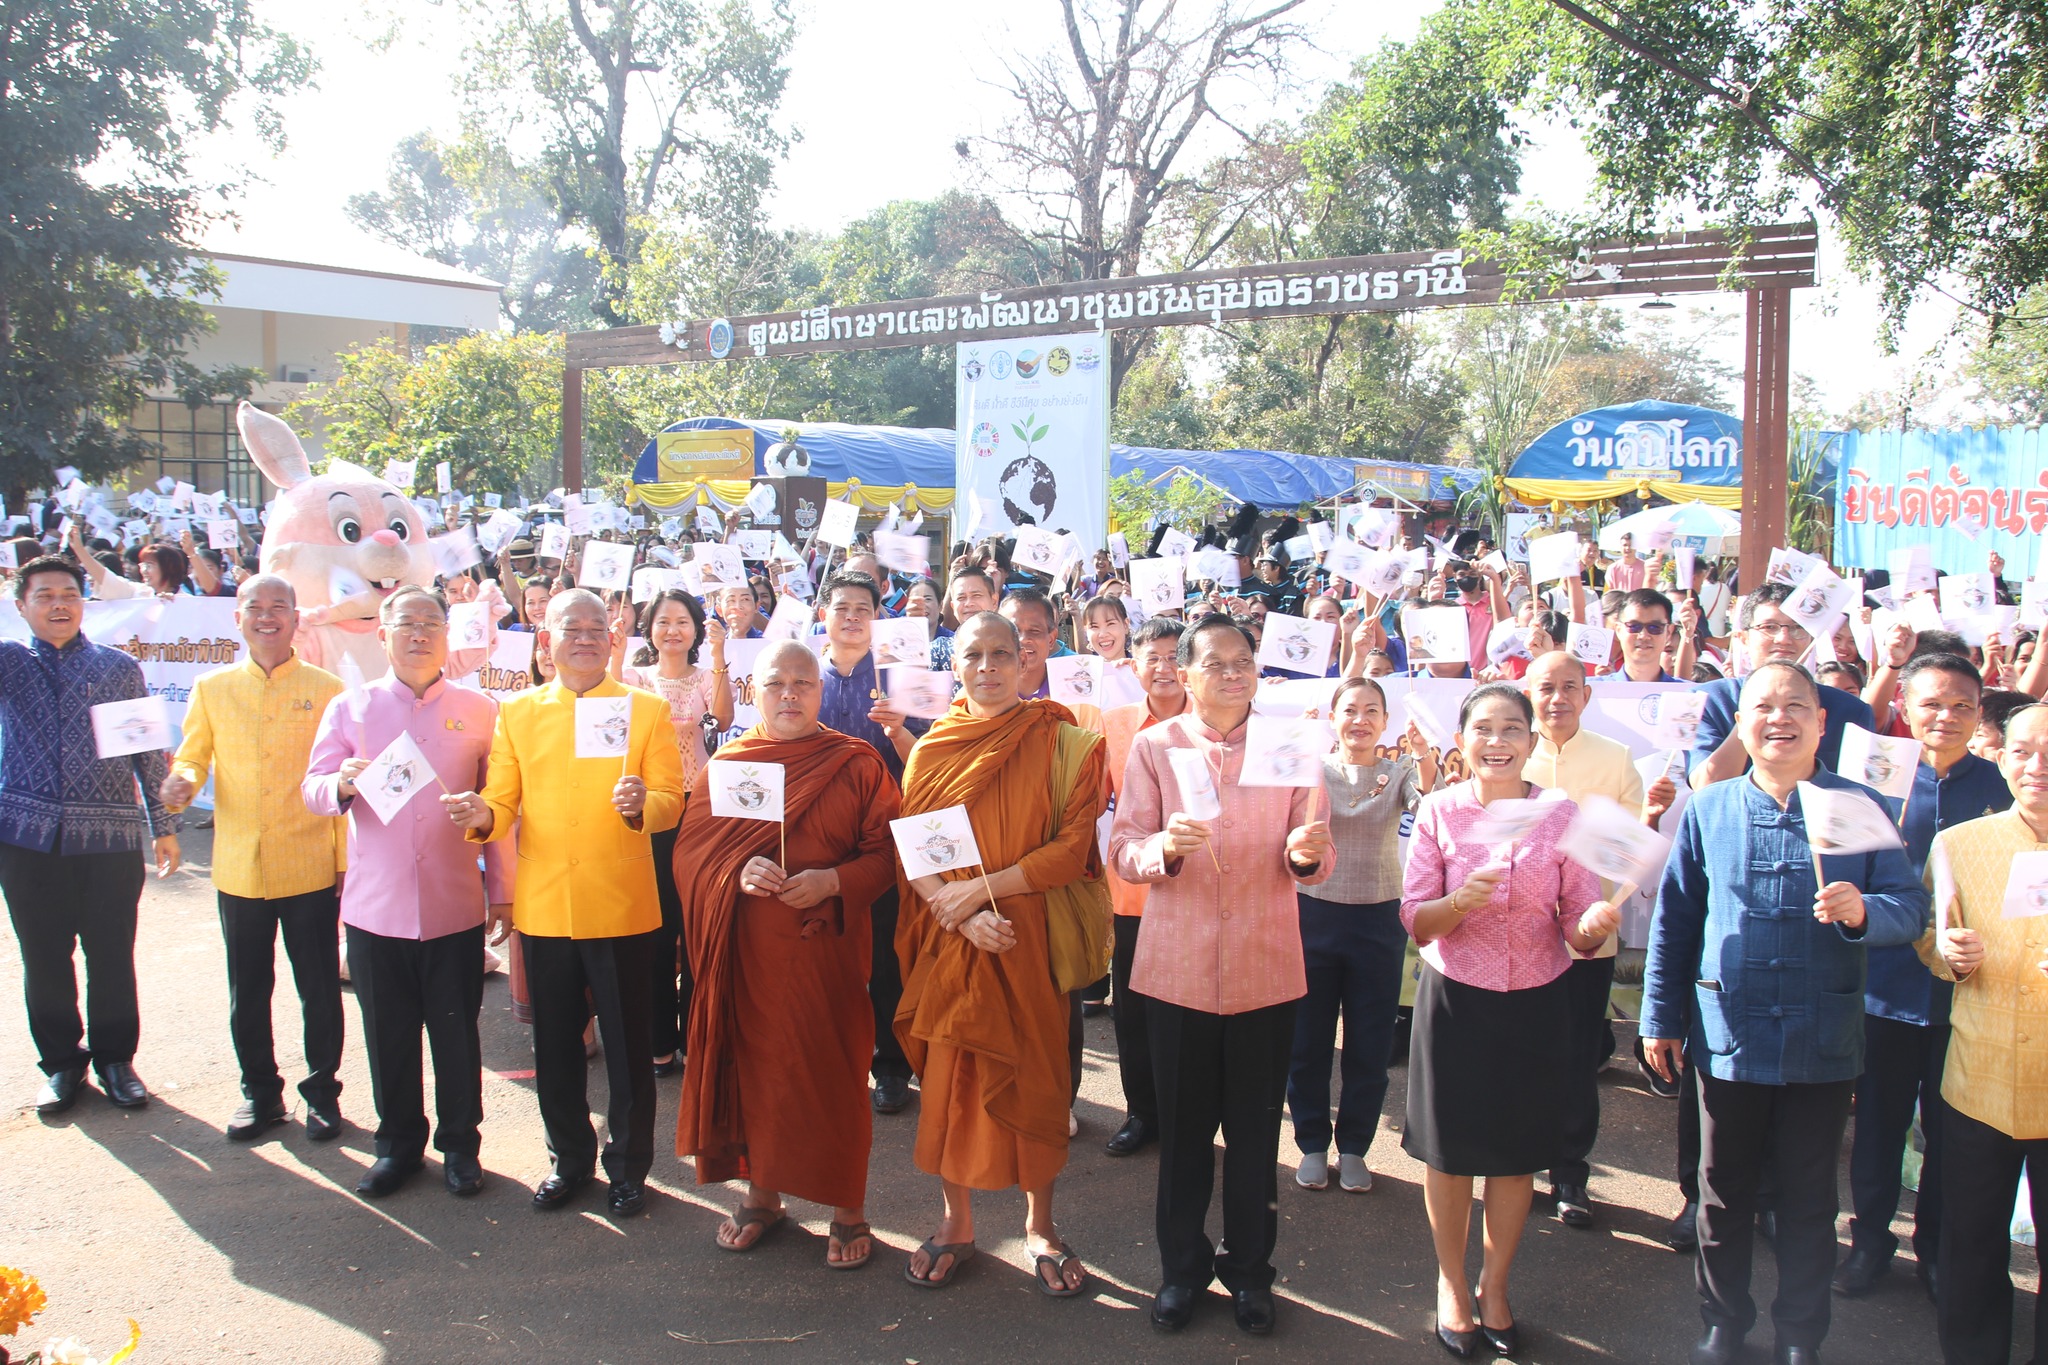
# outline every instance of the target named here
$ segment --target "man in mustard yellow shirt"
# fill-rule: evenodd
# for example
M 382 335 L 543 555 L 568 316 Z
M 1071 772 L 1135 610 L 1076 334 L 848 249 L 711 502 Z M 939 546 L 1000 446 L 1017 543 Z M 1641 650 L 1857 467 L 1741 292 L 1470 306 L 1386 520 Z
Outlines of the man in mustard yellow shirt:
M 2007 1365 L 2011 1358 L 2014 1293 L 2010 1276 L 2010 1218 L 2024 1169 L 2036 1228 L 2048 1225 L 2048 986 L 2048 832 L 2048 706 L 2034 704 L 2013 712 L 2006 721 L 2000 766 L 2016 802 L 2010 810 L 1955 825 L 1936 834 L 1926 874 L 1934 893 L 1934 925 L 1918 944 L 1921 958 L 1938 977 L 1955 982 L 1949 1047 L 1940 1093 L 1950 1110 L 1942 1118 L 1943 1217 L 1938 1255 L 1937 1320 L 1945 1365 Z M 2036 1296 L 2033 1340 L 2048 1341 L 2048 1296 Z
M 612 1214 L 625 1217 L 644 1208 L 644 1182 L 652 1164 L 655 1093 L 652 1054 L 652 944 L 661 922 L 650 835 L 677 826 L 683 803 L 682 763 L 666 701 L 653 693 L 623 686 L 606 672 L 613 646 L 603 601 L 587 590 L 569 590 L 551 599 L 541 634 L 557 668 L 555 681 L 505 701 L 497 718 L 484 793 L 462 792 L 442 797 L 451 817 L 478 844 L 507 836 L 519 822 L 519 848 L 513 905 L 532 1002 L 538 1100 L 554 1167 L 532 1196 L 543 1210 L 564 1207 L 591 1179 L 599 1153 L 588 1110 L 583 1032 L 594 1001 L 608 1076 L 607 1142 L 602 1153 Z M 628 702 L 624 753 L 578 757 L 578 702 L 621 698 Z
M 231 1027 L 245 1099 L 225 1129 L 229 1138 L 247 1142 L 287 1120 L 272 1031 L 275 946 L 280 929 L 302 1004 L 307 1079 L 302 1083 L 308 1137 L 329 1141 L 341 1132 L 339 1063 L 345 1034 L 339 975 L 337 875 L 345 861 L 343 822 L 310 812 L 298 794 L 320 718 L 329 700 L 345 689 L 339 678 L 300 660 L 293 647 L 298 615 L 293 586 L 274 574 L 246 579 L 237 593 L 235 618 L 249 649 L 247 660 L 200 676 L 194 687 L 181 744 L 160 793 L 173 811 L 185 807 L 213 771 L 215 782 L 214 879 L 227 955 Z

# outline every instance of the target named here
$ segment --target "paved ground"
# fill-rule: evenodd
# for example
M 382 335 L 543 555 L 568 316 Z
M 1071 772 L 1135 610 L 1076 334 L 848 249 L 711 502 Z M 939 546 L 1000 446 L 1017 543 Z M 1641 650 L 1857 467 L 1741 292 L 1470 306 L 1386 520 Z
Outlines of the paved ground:
M 509 1016 L 503 976 L 491 978 L 484 1001 L 487 1191 L 461 1202 L 440 1190 L 437 1165 L 399 1197 L 372 1207 L 350 1192 L 370 1156 L 366 1130 L 315 1147 L 295 1122 L 253 1148 L 229 1144 L 220 1130 L 238 1100 L 227 1032 L 221 948 L 200 833 L 187 845 L 194 869 L 145 895 L 140 942 L 144 1039 L 138 1067 L 158 1098 L 147 1110 L 126 1114 L 90 1094 L 67 1116 L 45 1123 L 25 1104 L 35 1085 L 12 935 L 0 935 L 0 1078 L 21 1097 L 0 1118 L 0 1260 L 40 1274 L 52 1306 L 26 1340 L 71 1333 L 110 1350 L 132 1315 L 144 1325 L 143 1362 L 238 1358 L 290 1362 L 725 1361 L 914 1363 L 1035 1358 L 1255 1362 L 1285 1359 L 1444 1360 L 1430 1336 L 1434 1281 L 1417 1167 L 1402 1154 L 1391 1122 L 1372 1153 L 1380 1183 L 1368 1197 L 1303 1193 L 1281 1178 L 1281 1323 L 1267 1340 L 1236 1333 L 1225 1300 L 1213 1297 L 1184 1335 L 1161 1339 L 1144 1321 L 1157 1271 L 1151 1240 L 1153 1156 L 1113 1161 L 1099 1147 L 1121 1117 L 1107 1020 L 1091 1020 L 1081 1139 L 1059 1188 L 1060 1226 L 1099 1276 L 1095 1296 L 1062 1303 L 1033 1293 L 1015 1193 L 983 1200 L 980 1260 L 946 1293 L 918 1292 L 899 1278 L 904 1255 L 936 1221 L 937 1188 L 909 1160 L 916 1110 L 878 1121 L 869 1212 L 885 1244 L 867 1270 L 847 1275 L 823 1269 L 825 1209 L 798 1207 L 803 1223 L 748 1257 L 717 1252 L 711 1236 L 730 1189 L 698 1190 L 673 1158 L 659 1158 L 649 1212 L 619 1226 L 598 1211 L 536 1214 L 527 1187 L 546 1170 L 525 1038 Z M 1675 1107 L 1640 1088 L 1631 1069 L 1609 1073 L 1594 1193 L 1604 1206 L 1592 1232 L 1534 1221 L 1516 1272 L 1515 1307 L 1525 1329 L 1524 1362 L 1681 1362 L 1697 1328 L 1691 1264 L 1660 1243 L 1676 1201 L 1669 1175 Z M 1829 1361 L 1869 1365 L 1936 1360 L 1931 1310 L 1904 1263 L 1875 1298 L 1837 1307 Z M 372 1119 L 362 1054 L 349 1049 L 344 1108 L 357 1121 Z M 288 1076 L 296 1056 L 296 1022 L 281 1004 L 277 1025 Z M 660 1129 L 672 1132 L 675 1081 L 665 1081 Z M 1768 1303 L 1772 1261 L 1760 1254 L 1757 1291 Z M 2035 1258 L 2022 1248 L 2017 1257 L 2031 1289 Z M 2023 1356 L 2032 1301 L 2021 1300 Z

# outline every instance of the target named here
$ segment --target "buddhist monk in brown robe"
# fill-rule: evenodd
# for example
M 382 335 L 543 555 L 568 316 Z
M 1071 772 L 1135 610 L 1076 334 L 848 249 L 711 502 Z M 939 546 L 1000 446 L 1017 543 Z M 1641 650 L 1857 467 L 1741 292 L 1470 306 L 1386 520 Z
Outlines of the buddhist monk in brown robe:
M 782 765 L 787 823 L 713 815 L 708 766 L 696 777 L 674 850 L 684 930 L 696 976 L 678 1118 L 677 1155 L 694 1157 L 699 1184 L 748 1180 L 744 1201 L 716 1232 L 720 1248 L 747 1252 L 786 1220 L 783 1194 L 832 1206 L 827 1266 L 847 1270 L 867 1264 L 874 1244 L 863 1210 L 873 1121 L 865 1083 L 875 1035 L 867 988 L 871 959 L 869 904 L 896 879 L 888 821 L 897 814 L 898 789 L 872 746 L 819 725 L 822 692 L 817 658 L 802 645 L 785 640 L 762 652 L 753 672 L 760 722 L 714 756 L 739 763 Z
M 1100 872 L 1094 825 L 1106 801 L 1101 737 L 1080 729 L 1058 703 L 1017 697 L 1021 666 L 1017 631 L 999 615 L 983 612 L 964 621 L 954 638 L 953 661 L 963 694 L 911 751 L 904 777 L 902 811 L 907 816 L 964 804 L 982 860 L 981 868 L 902 881 L 897 943 L 905 985 L 894 1025 L 923 1091 L 914 1160 L 943 1181 L 943 1214 L 937 1231 L 912 1255 L 905 1276 L 922 1288 L 944 1287 L 974 1253 L 972 1191 L 1021 1187 L 1027 1198 L 1026 1234 L 1042 1293 L 1063 1297 L 1081 1292 L 1087 1272 L 1054 1227 L 1051 1195 L 1069 1148 L 1068 998 L 1054 985 L 1050 969 L 1045 891 Z M 1065 764 L 1059 761 L 1061 731 L 1068 731 Z

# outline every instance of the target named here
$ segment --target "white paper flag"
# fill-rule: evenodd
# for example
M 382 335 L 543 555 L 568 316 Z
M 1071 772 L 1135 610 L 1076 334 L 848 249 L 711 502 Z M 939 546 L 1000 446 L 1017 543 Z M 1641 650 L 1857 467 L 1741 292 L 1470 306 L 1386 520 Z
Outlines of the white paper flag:
M 209 548 L 216 550 L 234 550 L 239 544 L 239 524 L 233 520 L 215 520 L 206 523 Z
M 1401 552 L 1371 551 L 1363 567 L 1362 575 L 1354 580 L 1363 595 L 1386 601 L 1392 599 L 1399 591 L 1409 571 L 1409 559 Z
M 89 708 L 98 757 L 108 759 L 173 747 L 173 734 L 164 700 L 160 695 L 150 694 L 139 698 L 95 704 Z
M 1929 545 L 1921 543 L 1895 549 L 1887 554 L 1887 565 L 1890 577 L 1890 585 L 1895 595 L 1901 600 L 1915 592 L 1935 590 L 1936 576 Z
M 812 608 L 800 598 L 786 594 L 778 596 L 774 610 L 762 631 L 763 638 L 769 640 L 802 640 L 808 632 L 813 616 Z
M 1470 639 L 1466 613 L 1462 607 L 1411 608 L 1402 614 L 1403 631 L 1407 645 L 1410 666 L 1469 662 Z
M 417 792 L 438 781 L 433 768 L 408 731 L 400 732 L 355 780 L 359 797 L 369 805 L 381 822 L 389 825 Z
M 1337 623 L 1269 611 L 1265 619 L 1256 661 L 1261 666 L 1320 677 L 1328 669 L 1336 639 Z
M 517 536 L 521 523 L 519 516 L 502 509 L 495 510 L 476 532 L 478 545 L 485 553 L 495 556 Z
M 1054 656 L 1045 660 L 1050 699 L 1066 706 L 1081 705 L 1102 707 L 1102 658 L 1092 655 Z
M 1581 538 L 1574 532 L 1558 532 L 1539 538 L 1533 538 L 1528 542 L 1531 583 L 1538 584 L 1575 577 L 1579 572 Z
M 1394 509 L 1366 506 L 1356 509 L 1349 527 L 1351 536 L 1360 543 L 1374 549 L 1387 549 L 1397 537 L 1400 529 L 1400 516 Z
M 630 585 L 633 555 L 633 545 L 615 542 L 592 540 L 586 542 L 576 580 L 580 587 L 624 592 Z
M 482 557 L 476 537 L 468 527 L 462 526 L 442 536 L 430 538 L 429 548 L 434 557 L 438 571 L 444 578 L 454 578 L 480 562 Z
M 1943 616 L 1960 620 L 1988 612 L 1995 604 L 1993 576 L 1987 572 L 1945 575 L 1939 582 L 1940 611 Z
M 1491 628 L 1487 643 L 1488 662 L 1498 667 L 1513 658 L 1530 659 L 1529 631 L 1512 620 L 1499 621 Z
M 919 666 L 905 665 L 884 669 L 885 691 L 897 709 L 910 718 L 936 719 L 944 715 L 951 706 L 953 695 L 952 674 Z
M 1166 558 L 1184 559 L 1197 548 L 1197 542 L 1193 537 L 1173 527 L 1169 527 L 1161 537 L 1159 543 L 1159 555 Z
M 783 764 L 710 759 L 705 762 L 713 816 L 778 822 L 785 819 L 785 769 Z
M 1879 851 L 1902 846 L 1898 828 L 1878 805 L 1858 791 L 1825 788 L 1804 781 L 1797 784 L 1808 841 L 1815 852 L 1823 854 L 1848 854 Z
M 1879 735 L 1851 722 L 1843 730 L 1837 774 L 1868 786 L 1887 796 L 1904 801 L 1910 796 L 1923 747 L 1922 742 L 1911 738 Z
M 874 537 L 876 558 L 883 568 L 914 575 L 924 575 L 930 570 L 930 537 L 877 530 Z
M 2048 577 L 2037 576 L 2023 581 L 2018 620 L 2021 626 L 2038 631 L 2048 627 Z
M 1672 556 L 1675 584 L 1680 591 L 1688 590 L 1693 586 L 1696 574 L 1696 550 L 1689 546 L 1678 546 L 1673 549 Z
M 722 537 L 724 530 L 723 522 L 716 508 L 706 504 L 699 504 L 695 510 L 697 528 L 701 533 L 716 537 Z
M 1363 580 L 1375 554 L 1356 542 L 1345 540 L 1334 542 L 1324 554 L 1324 567 L 1335 577 L 1357 584 Z
M 1185 604 L 1185 570 L 1183 562 L 1177 558 L 1155 558 L 1131 561 L 1130 572 L 1133 593 L 1143 605 L 1149 616 L 1182 609 Z
M 746 530 L 735 532 L 731 543 L 738 549 L 743 561 L 766 563 L 774 553 L 774 533 L 767 530 Z
M 1593 792 L 1576 802 L 1578 809 L 1561 845 L 1567 856 L 1614 884 L 1632 883 L 1640 890 L 1661 875 L 1670 851 L 1671 841 L 1633 816 L 1615 800 Z
M 386 465 L 383 474 L 386 480 L 402 491 L 410 491 L 413 486 L 417 461 L 389 460 Z
M 981 856 L 965 805 L 956 805 L 925 813 L 891 820 L 891 831 L 904 869 L 911 879 L 977 866 L 981 863 Z
M 449 610 L 448 629 L 451 650 L 482 649 L 489 643 L 489 605 L 481 600 L 452 604 Z
M 872 622 L 870 649 L 878 669 L 901 665 L 928 666 L 930 654 L 929 624 L 927 618 L 919 617 L 878 618 Z
M 1108 548 L 1111 556 L 1112 566 L 1119 571 L 1124 570 L 1130 562 L 1130 556 L 1127 539 L 1122 531 L 1113 531 L 1108 535 Z
M 2029 851 L 2013 854 L 2004 893 L 2002 918 L 2024 918 L 2048 915 L 2048 852 Z
M 1689 750 L 1693 747 L 1707 700 L 1705 692 L 1657 692 L 1653 727 L 1654 741 L 1661 750 Z
M 631 697 L 584 697 L 575 699 L 575 753 L 578 758 L 621 759 L 627 754 L 630 741 Z
M 1307 719 L 1291 720 L 1253 713 L 1247 722 L 1244 756 L 1237 785 L 1247 787 L 1320 787 L 1324 782 L 1323 756 L 1328 753 L 1334 741 L 1330 728 L 1320 720 Z
M 548 523 L 543 527 L 537 557 L 559 563 L 566 561 L 570 549 L 571 535 L 567 527 L 558 523 Z
M 447 461 L 441 461 L 436 463 L 436 485 L 438 493 L 447 494 L 452 492 L 452 476 L 451 463 Z
M 1020 526 L 1015 529 L 1012 562 L 1015 566 L 1048 576 L 1057 572 L 1064 550 L 1060 537 L 1044 528 L 1035 526 Z
M 1605 667 L 1612 659 L 1614 632 L 1604 626 L 1576 623 L 1571 623 L 1567 631 L 1566 650 L 1578 661 L 1594 668 Z
M 1824 563 L 1813 567 L 1795 588 L 1785 603 L 1785 611 L 1817 638 L 1832 634 L 1842 619 L 1857 603 L 1858 591 L 1854 585 L 1837 575 Z
M 843 548 L 851 545 L 855 535 L 858 519 L 858 508 L 851 502 L 839 500 L 828 500 L 821 512 L 816 537 L 825 544 Z
M 1502 798 L 1487 803 L 1482 818 L 1471 827 L 1467 837 L 1482 845 L 1495 849 L 1516 844 L 1532 830 L 1554 814 L 1558 807 L 1555 801 L 1515 798 Z
M 1213 820 L 1221 815 L 1221 806 L 1214 775 L 1202 751 L 1197 749 L 1176 747 L 1167 750 L 1167 756 L 1180 793 L 1178 812 L 1193 820 L 1204 821 Z
M 766 481 L 761 481 L 754 484 L 742 505 L 757 519 L 768 516 L 776 508 L 776 495 L 774 485 Z
M 693 548 L 694 558 L 692 562 L 697 565 L 701 584 L 706 589 L 747 586 L 747 577 L 742 552 L 737 546 L 713 542 L 698 542 Z

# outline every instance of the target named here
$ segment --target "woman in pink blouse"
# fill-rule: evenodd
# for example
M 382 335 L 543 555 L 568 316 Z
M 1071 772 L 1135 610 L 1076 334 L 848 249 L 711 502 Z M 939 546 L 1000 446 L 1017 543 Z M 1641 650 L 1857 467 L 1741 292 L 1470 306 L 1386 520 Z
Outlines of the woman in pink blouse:
M 731 728 L 735 698 L 724 655 L 727 628 L 715 619 L 708 623 L 697 597 L 681 589 L 664 589 L 647 602 L 640 617 L 641 633 L 648 643 L 617 675 L 622 683 L 657 693 L 667 701 L 682 759 L 686 791 L 706 758 L 704 717 L 712 716 L 719 731 Z M 692 975 L 681 945 L 681 905 L 675 881 L 673 852 L 676 834 L 674 829 L 651 836 L 662 922 L 655 944 L 653 1055 L 656 1075 L 679 1074 L 684 1062 L 681 1049 L 692 992 Z M 709 667 L 699 667 L 700 648 L 709 644 Z M 662 970 L 672 960 L 676 970 Z M 623 650 L 623 638 L 614 647 Z
M 1510 843 L 1490 840 L 1484 822 L 1504 819 L 1514 807 L 1488 813 L 1493 803 L 1542 797 L 1521 775 L 1533 747 L 1533 712 L 1526 696 L 1514 686 L 1495 682 L 1472 690 L 1460 710 L 1459 747 L 1471 779 L 1431 795 L 1419 806 L 1403 888 L 1401 919 L 1422 949 L 1423 967 L 1415 1004 L 1404 1150 L 1426 1165 L 1425 1198 L 1439 1265 L 1437 1336 L 1453 1355 L 1471 1357 L 1482 1334 L 1495 1354 L 1514 1354 L 1519 1342 L 1507 1295 L 1508 1274 L 1532 1203 L 1533 1172 L 1550 1168 L 1560 1148 L 1567 1077 L 1566 945 L 1589 954 L 1618 928 L 1618 912 L 1600 900 L 1597 876 L 1565 856 L 1562 839 L 1577 809 L 1570 800 L 1546 797 L 1535 824 Z M 1484 1249 L 1476 1306 L 1465 1270 L 1473 1178 L 1484 1177 Z

